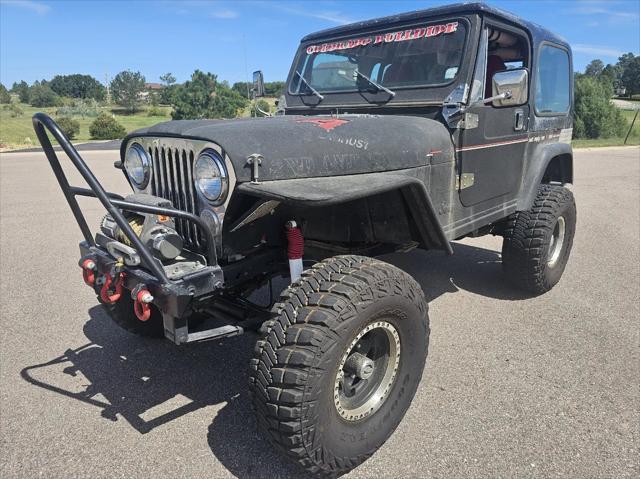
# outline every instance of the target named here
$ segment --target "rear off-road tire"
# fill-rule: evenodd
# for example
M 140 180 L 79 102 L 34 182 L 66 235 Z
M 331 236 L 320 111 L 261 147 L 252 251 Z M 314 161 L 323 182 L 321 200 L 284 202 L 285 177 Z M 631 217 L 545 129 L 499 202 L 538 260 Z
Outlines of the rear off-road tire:
M 507 220 L 503 234 L 502 261 L 503 269 L 510 280 L 521 289 L 537 295 L 547 292 L 557 284 L 565 269 L 570 253 L 575 232 L 576 220 L 576 207 L 572 192 L 564 187 L 556 185 L 541 185 L 530 210 L 516 213 Z
M 259 429 L 279 449 L 309 472 L 321 477 L 335 477 L 352 469 L 372 455 L 393 433 L 410 405 L 422 375 L 427 354 L 429 333 L 428 306 L 421 288 L 412 277 L 392 265 L 370 258 L 355 256 L 338 256 L 322 261 L 303 273 L 302 277 L 283 292 L 272 310 L 273 318 L 263 324 L 250 367 L 250 387 Z

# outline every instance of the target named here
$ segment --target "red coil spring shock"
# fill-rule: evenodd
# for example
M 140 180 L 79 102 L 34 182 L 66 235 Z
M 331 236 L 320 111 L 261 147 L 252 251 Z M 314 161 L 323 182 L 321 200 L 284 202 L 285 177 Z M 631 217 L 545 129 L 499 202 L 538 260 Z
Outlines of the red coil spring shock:
M 292 283 L 299 279 L 303 270 L 303 260 L 302 260 L 304 249 L 304 239 L 301 231 L 294 220 L 286 223 L 286 233 L 288 244 L 287 252 L 289 260 L 290 277 Z
M 303 257 L 304 247 L 304 240 L 303 236 L 299 227 L 295 226 L 295 222 L 292 221 L 287 224 L 286 230 L 286 234 L 288 243 L 288 247 L 287 251 L 289 259 L 300 259 Z

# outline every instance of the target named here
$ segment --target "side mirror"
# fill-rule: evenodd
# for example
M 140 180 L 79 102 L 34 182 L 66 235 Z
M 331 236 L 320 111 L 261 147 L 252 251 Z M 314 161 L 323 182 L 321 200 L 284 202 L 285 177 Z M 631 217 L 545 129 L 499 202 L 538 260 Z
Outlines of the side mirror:
M 253 74 L 253 90 L 252 88 L 254 98 L 263 97 L 265 96 L 263 75 L 262 71 L 254 71 Z
M 493 75 L 492 82 L 492 98 L 500 96 L 502 98 L 497 98 L 492 101 L 492 105 L 495 107 L 518 106 L 526 104 L 528 100 L 528 70 L 524 68 L 497 72 Z

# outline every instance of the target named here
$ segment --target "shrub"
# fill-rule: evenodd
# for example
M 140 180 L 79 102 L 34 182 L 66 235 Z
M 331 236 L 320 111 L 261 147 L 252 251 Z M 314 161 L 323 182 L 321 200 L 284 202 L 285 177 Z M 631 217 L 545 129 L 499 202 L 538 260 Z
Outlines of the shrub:
M 163 116 L 164 114 L 163 110 L 160 108 L 156 106 L 153 106 L 147 110 L 147 116 L 151 117 L 156 116 Z
M 7 105 L 10 112 L 10 116 L 14 118 L 21 117 L 24 113 L 24 111 L 20 108 L 18 104 L 14 103 L 9 104 L 11 105 Z
M 80 130 L 80 123 L 72 118 L 66 117 L 61 117 L 56 120 L 56 122 L 61 129 L 69 139 L 73 139 L 79 134 Z
M 260 112 L 270 113 L 271 108 L 269 104 L 266 100 L 262 99 L 258 99 L 256 103 L 257 108 L 255 109 L 256 113 L 256 116 L 260 117 L 267 116 L 263 113 Z
M 126 133 L 125 128 L 113 117 L 102 112 L 91 124 L 89 130 L 92 139 L 105 140 L 122 138 Z
M 48 85 L 37 82 L 29 88 L 29 104 L 35 107 L 51 107 L 58 106 L 61 102 L 60 98 L 55 93 Z
M 0 83 L 0 103 L 5 104 L 7 104 L 11 102 L 11 97 L 5 86 Z
M 100 113 L 98 102 L 92 99 L 85 100 L 79 99 L 71 102 L 71 104 L 60 107 L 56 111 L 56 115 L 61 116 L 79 116 L 83 118 L 88 117 L 97 117 Z
M 603 82 L 591 77 L 581 76 L 575 80 L 575 104 L 574 137 L 579 138 L 605 138 L 624 135 L 626 123 L 619 109 L 612 104 L 610 99 L 613 95 L 613 90 L 610 82 Z

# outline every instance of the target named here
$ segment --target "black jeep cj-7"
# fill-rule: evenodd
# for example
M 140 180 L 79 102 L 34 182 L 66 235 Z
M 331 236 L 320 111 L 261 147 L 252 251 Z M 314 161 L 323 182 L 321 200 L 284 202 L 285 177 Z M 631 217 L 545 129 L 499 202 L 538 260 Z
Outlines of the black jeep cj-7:
M 141 336 L 164 336 L 178 345 L 239 334 L 259 327 L 260 335 L 251 364 L 251 389 L 258 425 L 271 441 L 308 471 L 323 476 L 339 475 L 363 462 L 383 444 L 400 422 L 415 393 L 425 365 L 429 334 L 428 309 L 422 289 L 410 275 L 373 257 L 386 252 L 436 248 L 452 255 L 451 240 L 492 233 L 503 237 L 502 262 L 509 282 L 536 295 L 548 291 L 559 281 L 570 254 L 576 221 L 574 198 L 565 185 L 572 183 L 572 54 L 567 42 L 534 24 L 482 4 L 465 4 L 408 13 L 325 30 L 305 37 L 298 49 L 276 117 L 229 120 L 172 121 L 135 132 L 123 139 L 119 167 L 134 190 L 127 198 L 105 191 L 55 123 L 43 113 L 33 116 L 34 128 L 84 236 L 80 262 L 84 278 L 117 324 Z M 248 300 L 250 293 L 282 275 L 290 275 L 292 281 L 270 309 Z M 77 195 L 97 197 L 108 212 L 93 236 L 76 201 Z M 46 131 L 57 139 L 90 188 L 69 186 Z M 263 88 L 261 72 L 256 72 L 254 89 L 257 97 Z

